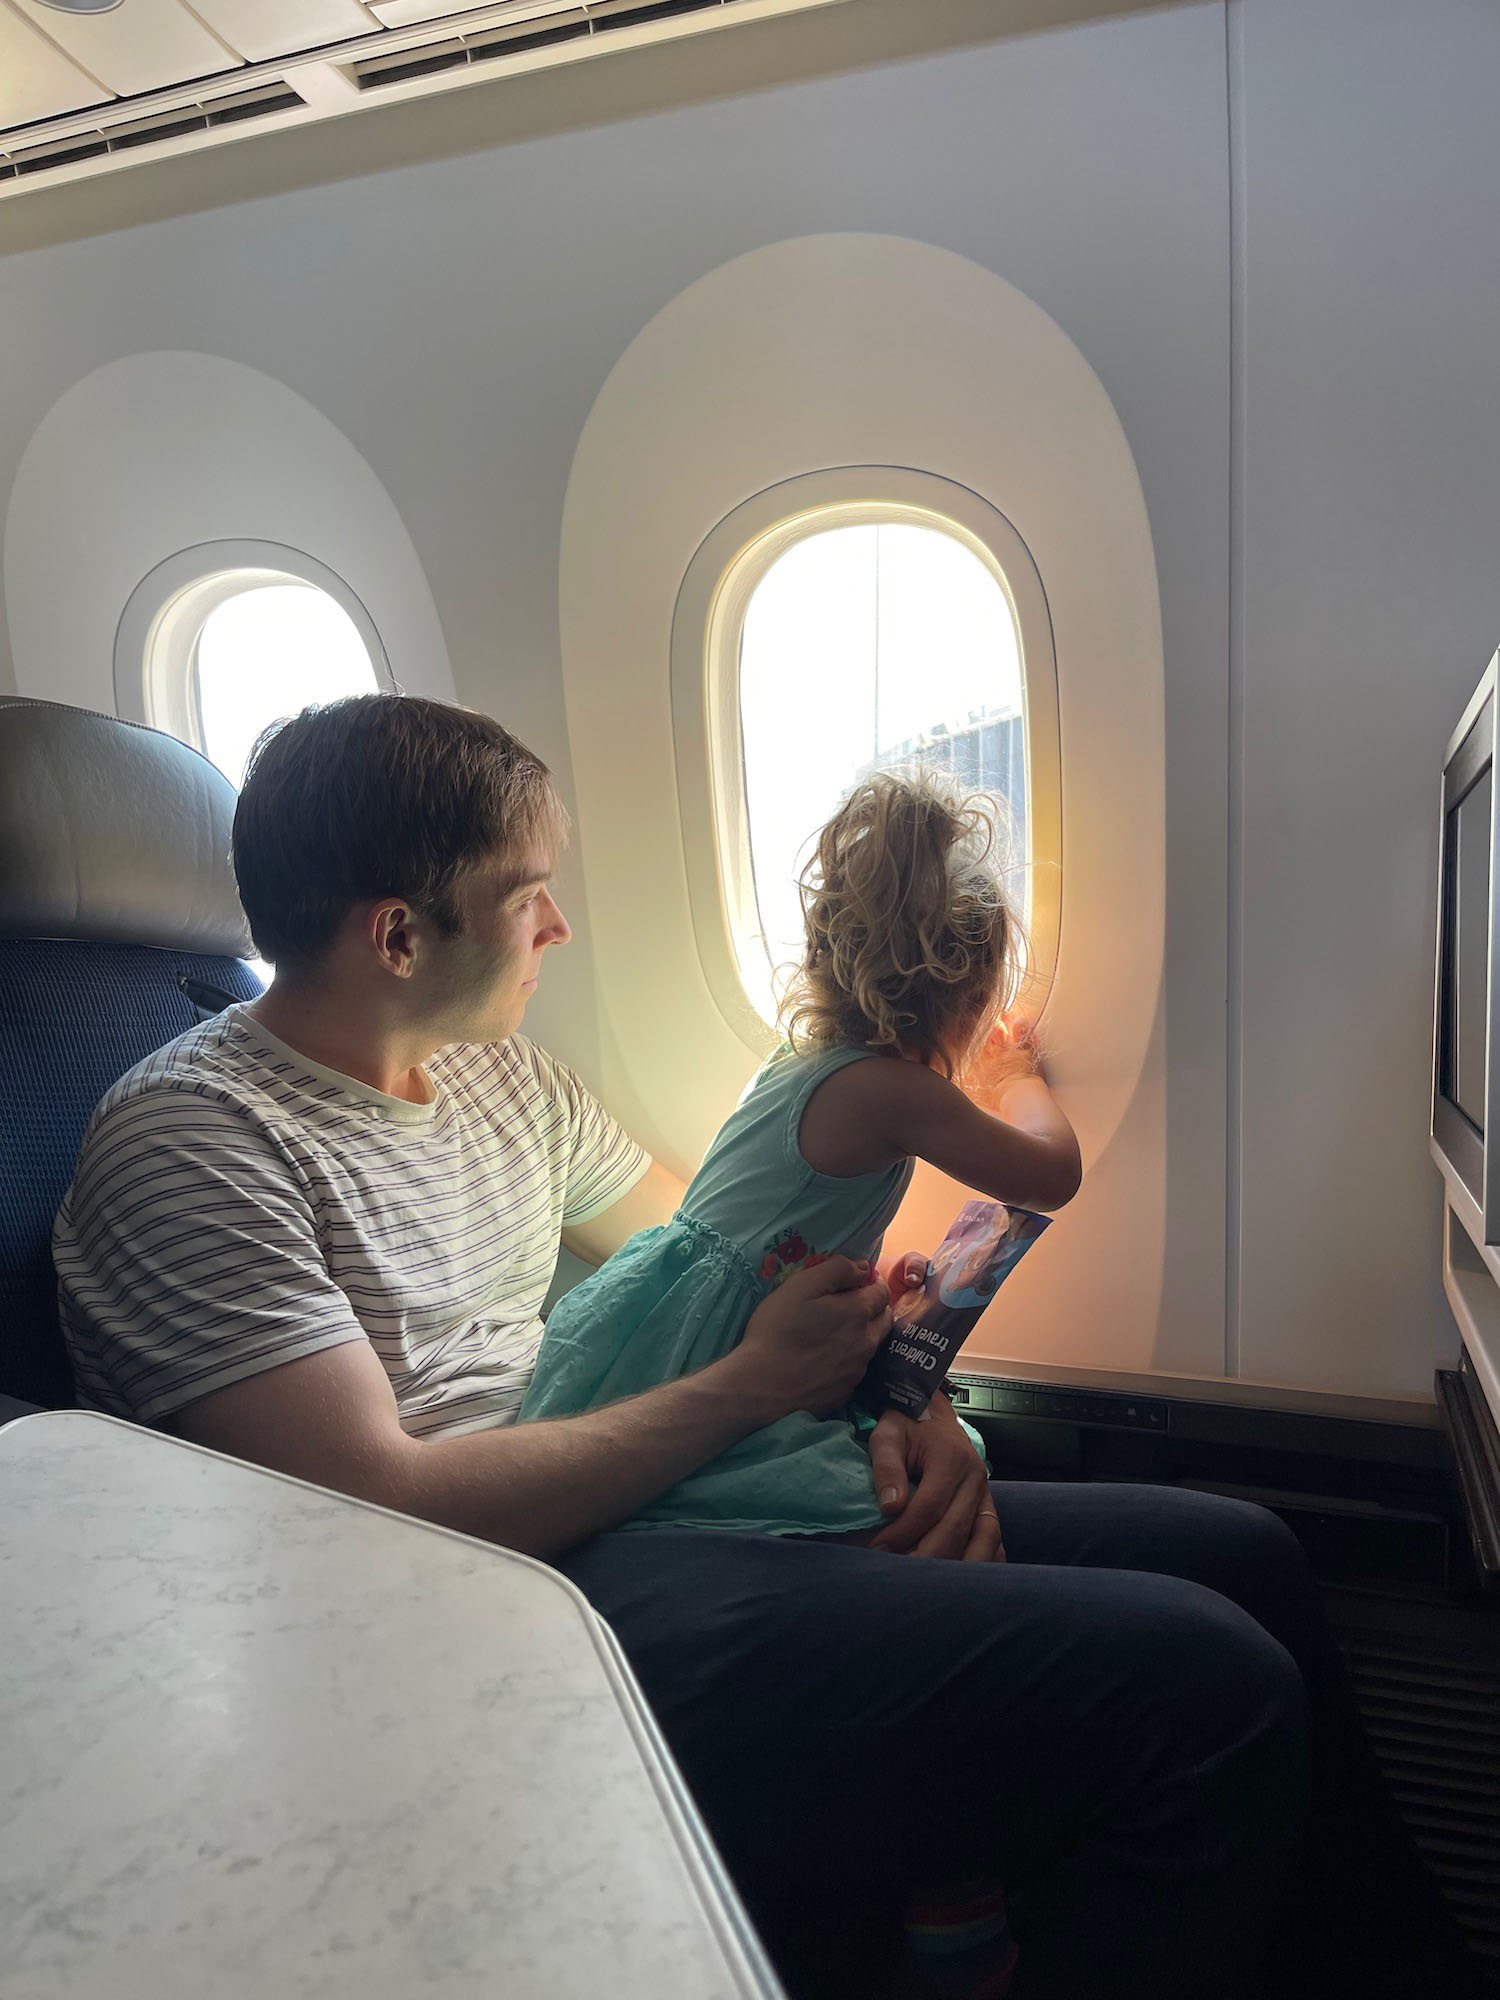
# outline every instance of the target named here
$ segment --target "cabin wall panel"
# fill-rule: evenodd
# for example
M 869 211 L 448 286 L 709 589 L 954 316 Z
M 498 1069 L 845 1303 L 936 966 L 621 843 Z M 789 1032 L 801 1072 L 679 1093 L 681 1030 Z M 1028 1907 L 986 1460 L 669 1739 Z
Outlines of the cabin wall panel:
M 1233 25 L 1242 34 L 1243 236 L 1243 816 L 1237 859 L 1243 897 L 1240 1369 L 1249 1377 L 1394 1395 L 1430 1393 L 1433 1365 L 1453 1359 L 1458 1339 L 1440 1288 L 1439 1183 L 1427 1153 L 1438 772 L 1445 742 L 1500 635 L 1495 546 L 1500 526 L 1500 421 L 1495 332 L 1500 304 L 1500 217 L 1489 137 L 1500 67 L 1500 15 L 1466 1 L 1246 0 Z

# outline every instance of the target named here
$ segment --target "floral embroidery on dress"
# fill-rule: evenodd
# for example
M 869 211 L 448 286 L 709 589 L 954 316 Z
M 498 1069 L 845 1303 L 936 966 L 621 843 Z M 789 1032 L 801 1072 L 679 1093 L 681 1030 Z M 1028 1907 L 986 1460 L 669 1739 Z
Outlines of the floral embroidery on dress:
M 763 1280 L 777 1285 L 794 1271 L 812 1268 L 827 1260 L 829 1253 L 812 1251 L 801 1234 L 793 1229 L 767 1243 L 759 1268 L 759 1276 Z

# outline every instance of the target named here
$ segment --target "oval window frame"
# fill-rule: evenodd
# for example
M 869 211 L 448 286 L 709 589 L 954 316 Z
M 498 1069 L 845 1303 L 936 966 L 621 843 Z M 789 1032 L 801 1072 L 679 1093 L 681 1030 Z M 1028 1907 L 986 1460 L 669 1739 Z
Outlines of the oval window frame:
M 333 599 L 348 616 L 365 647 L 380 691 L 399 693 L 381 637 L 367 608 L 344 579 L 316 558 L 284 544 L 236 538 L 204 543 L 178 552 L 154 566 L 130 593 L 117 627 L 114 650 L 114 683 L 117 715 L 167 732 L 207 755 L 198 700 L 196 665 L 197 642 L 208 617 L 223 603 L 245 591 L 287 583 L 307 584 Z
M 750 599 L 773 564 L 794 544 L 822 531 L 857 525 L 911 524 L 948 533 L 981 560 L 1006 596 L 1018 638 L 1027 776 L 1029 954 L 1019 1007 L 1037 1021 L 1049 998 L 1060 945 L 1062 846 L 1061 754 L 1055 643 L 1045 589 L 1031 553 L 1013 524 L 978 493 L 938 474 L 895 466 L 849 466 L 796 476 L 750 496 L 714 527 L 694 552 L 679 589 L 672 619 L 670 681 L 678 799 L 695 945 L 707 985 L 723 1019 L 751 1052 L 762 1057 L 778 1038 L 757 1007 L 744 974 L 744 939 L 759 934 L 743 762 L 739 684 L 740 639 Z

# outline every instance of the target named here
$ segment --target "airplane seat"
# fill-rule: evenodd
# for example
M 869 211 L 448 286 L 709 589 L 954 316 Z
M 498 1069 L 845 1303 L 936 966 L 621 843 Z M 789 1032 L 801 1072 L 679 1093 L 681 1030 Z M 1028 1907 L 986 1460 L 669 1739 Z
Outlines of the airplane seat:
M 92 1109 L 114 1080 L 155 1049 L 234 999 L 253 999 L 261 986 L 244 960 L 253 950 L 229 863 L 235 789 L 207 759 L 169 735 L 72 706 L 0 696 L 0 1053 L 7 1104 L 0 1135 L 0 1417 L 18 1414 L 7 1399 L 54 1408 L 75 1402 L 74 1389 L 57 1322 L 49 1234 Z

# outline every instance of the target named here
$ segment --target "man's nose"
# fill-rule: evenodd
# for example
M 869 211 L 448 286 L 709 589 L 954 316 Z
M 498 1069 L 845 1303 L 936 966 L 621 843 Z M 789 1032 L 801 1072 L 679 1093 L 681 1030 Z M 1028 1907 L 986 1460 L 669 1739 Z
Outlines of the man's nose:
M 543 912 L 542 941 L 548 944 L 565 943 L 572 937 L 571 928 L 559 906 L 549 895 L 546 899 L 546 906 Z

